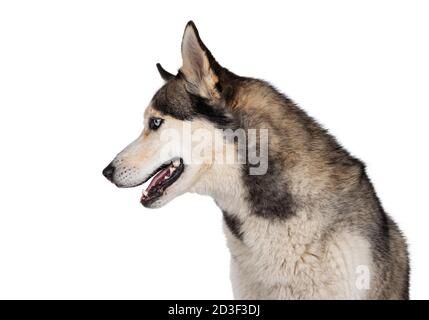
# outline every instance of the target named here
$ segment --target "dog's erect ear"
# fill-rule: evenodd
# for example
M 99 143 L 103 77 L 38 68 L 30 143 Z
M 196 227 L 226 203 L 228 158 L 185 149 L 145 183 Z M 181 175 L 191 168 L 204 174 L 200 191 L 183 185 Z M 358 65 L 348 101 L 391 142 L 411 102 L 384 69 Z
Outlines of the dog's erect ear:
M 187 88 L 191 93 L 207 99 L 215 99 L 220 97 L 217 86 L 219 79 L 214 70 L 218 65 L 214 58 L 201 40 L 197 29 L 194 23 L 191 20 L 187 25 L 184 32 L 181 48 L 182 54 L 183 64 L 180 70 L 187 82 Z
M 174 76 L 174 75 L 170 73 L 163 68 L 160 63 L 157 63 L 156 66 L 163 80 L 167 81 L 175 77 Z

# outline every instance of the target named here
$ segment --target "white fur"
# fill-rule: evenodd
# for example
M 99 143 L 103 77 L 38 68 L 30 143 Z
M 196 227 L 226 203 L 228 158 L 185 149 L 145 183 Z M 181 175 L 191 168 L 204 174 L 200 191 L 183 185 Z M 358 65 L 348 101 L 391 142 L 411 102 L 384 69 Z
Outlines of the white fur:
M 360 266 L 365 266 L 371 273 L 372 265 L 369 243 L 362 237 L 350 231 L 344 231 L 339 234 L 325 235 L 324 241 L 320 241 L 326 226 L 320 218 L 312 219 L 312 213 L 300 212 L 284 221 L 272 221 L 249 214 L 249 208 L 244 200 L 244 190 L 242 185 L 238 184 L 240 172 L 239 166 L 213 166 L 212 173 L 202 179 L 195 186 L 193 191 L 212 196 L 222 209 L 242 220 L 243 240 L 237 239 L 225 225 L 225 231 L 228 246 L 231 252 L 231 279 L 235 298 L 241 299 L 367 299 L 367 288 L 360 288 L 357 284 Z

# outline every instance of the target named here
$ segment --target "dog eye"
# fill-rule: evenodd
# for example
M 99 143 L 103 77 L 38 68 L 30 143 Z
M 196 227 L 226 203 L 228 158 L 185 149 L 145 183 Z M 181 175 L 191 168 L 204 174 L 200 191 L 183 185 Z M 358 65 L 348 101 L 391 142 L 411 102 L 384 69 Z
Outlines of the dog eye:
M 164 120 L 160 118 L 153 117 L 149 119 L 149 127 L 151 130 L 155 130 L 159 128 L 163 122 Z

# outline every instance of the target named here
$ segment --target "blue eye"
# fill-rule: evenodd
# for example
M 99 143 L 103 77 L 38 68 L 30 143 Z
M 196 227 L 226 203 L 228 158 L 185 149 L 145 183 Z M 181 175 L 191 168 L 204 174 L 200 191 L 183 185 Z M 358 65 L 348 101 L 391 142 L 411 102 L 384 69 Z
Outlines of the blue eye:
M 155 130 L 159 128 L 163 122 L 164 120 L 160 118 L 153 117 L 149 119 L 149 127 L 151 130 Z

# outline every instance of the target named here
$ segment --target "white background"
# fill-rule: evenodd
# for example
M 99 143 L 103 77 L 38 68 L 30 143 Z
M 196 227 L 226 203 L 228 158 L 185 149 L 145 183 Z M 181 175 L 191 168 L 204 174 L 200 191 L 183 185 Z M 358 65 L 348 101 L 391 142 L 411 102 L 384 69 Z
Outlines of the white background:
M 399 224 L 409 240 L 412 266 L 411 297 L 415 299 L 429 298 L 428 252 L 429 238 L 428 174 L 429 42 L 429 10 L 425 1 L 277 1 L 218 1 L 162 1 L 2 1 L 0 5 L 0 189 L 0 298 L 232 298 L 229 277 L 229 256 L 221 226 L 221 214 L 211 199 L 193 195 L 185 195 L 159 210 L 144 209 L 139 203 L 140 189 L 115 189 L 100 173 L 118 151 L 138 135 L 142 127 L 143 109 L 162 82 L 154 65 L 160 61 L 167 70 L 174 71 L 181 67 L 180 42 L 186 22 L 191 19 L 195 21 L 202 37 L 220 63 L 241 75 L 259 77 L 268 80 L 287 94 L 324 125 L 354 154 L 366 162 L 369 174 L 386 209 Z

